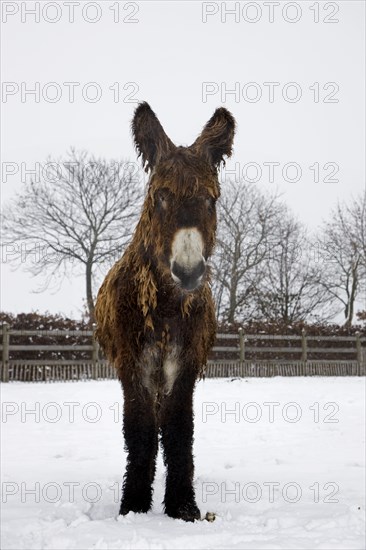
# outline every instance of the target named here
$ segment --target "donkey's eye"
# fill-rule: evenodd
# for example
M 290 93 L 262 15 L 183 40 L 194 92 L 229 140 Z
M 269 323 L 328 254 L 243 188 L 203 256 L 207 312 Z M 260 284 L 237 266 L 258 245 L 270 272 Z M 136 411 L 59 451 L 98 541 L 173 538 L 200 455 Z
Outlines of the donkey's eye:
M 159 205 L 163 207 L 165 209 L 166 209 L 168 205 L 168 201 L 167 201 L 166 197 L 159 197 Z
M 168 193 L 163 190 L 159 190 L 156 196 L 156 199 L 157 205 L 165 210 L 167 209 L 169 200 L 168 195 Z
M 207 197 L 205 200 L 206 207 L 209 209 L 214 209 L 216 202 L 214 198 L 212 197 Z

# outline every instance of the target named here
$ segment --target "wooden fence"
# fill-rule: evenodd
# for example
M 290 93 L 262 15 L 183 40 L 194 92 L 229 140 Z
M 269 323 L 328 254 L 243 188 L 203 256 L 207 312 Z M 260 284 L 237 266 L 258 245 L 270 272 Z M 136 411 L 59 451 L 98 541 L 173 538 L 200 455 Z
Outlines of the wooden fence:
M 366 337 L 359 334 L 352 336 L 322 336 L 308 335 L 304 332 L 300 335 L 283 335 L 245 334 L 241 328 L 238 334 L 217 334 L 217 341 L 229 344 L 214 346 L 212 356 L 206 368 L 206 377 L 260 377 L 283 376 L 366 376 Z M 94 336 L 94 331 L 44 330 L 13 330 L 5 322 L 2 326 L 2 365 L 1 378 L 2 382 L 17 381 L 66 381 L 107 379 L 116 378 L 115 369 L 101 356 L 98 344 Z M 11 336 L 28 338 L 39 337 L 48 337 L 89 338 L 90 344 L 57 344 L 43 345 L 31 343 L 23 344 L 11 344 Z M 12 356 L 24 351 L 62 353 L 62 358 L 24 359 Z M 89 357 L 81 359 L 65 359 L 66 352 L 88 353 Z M 220 354 L 233 355 L 230 359 L 219 358 Z M 332 355 L 337 358 L 329 359 Z M 348 356 L 344 360 L 339 358 Z

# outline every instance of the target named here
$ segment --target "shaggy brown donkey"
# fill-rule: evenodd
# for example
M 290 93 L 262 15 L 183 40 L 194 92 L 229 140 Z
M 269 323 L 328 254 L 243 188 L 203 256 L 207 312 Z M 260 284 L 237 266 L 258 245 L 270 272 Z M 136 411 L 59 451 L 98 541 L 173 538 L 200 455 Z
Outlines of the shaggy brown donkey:
M 189 147 L 176 147 L 165 133 L 158 119 L 146 102 L 137 106 L 132 124 L 134 142 L 146 168 L 151 174 L 141 216 L 130 244 L 121 259 L 112 267 L 99 291 L 96 305 L 97 337 L 108 358 L 115 366 L 124 391 L 124 437 L 128 456 L 120 513 L 147 512 L 151 507 L 159 431 L 167 470 L 164 504 L 168 516 L 191 521 L 200 518 L 193 487 L 193 392 L 196 379 L 202 374 L 216 331 L 214 305 L 210 289 L 209 270 L 206 263 L 213 250 L 216 227 L 216 201 L 220 194 L 217 171 L 225 155 L 230 157 L 236 122 L 226 109 L 218 108 L 195 142 Z

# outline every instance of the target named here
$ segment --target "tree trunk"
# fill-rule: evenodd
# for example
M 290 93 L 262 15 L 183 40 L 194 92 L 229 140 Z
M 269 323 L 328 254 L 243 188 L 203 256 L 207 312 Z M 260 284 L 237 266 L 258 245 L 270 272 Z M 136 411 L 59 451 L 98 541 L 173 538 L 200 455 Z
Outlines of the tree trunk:
M 237 295 L 239 282 L 238 277 L 237 269 L 238 263 L 240 256 L 240 238 L 238 237 L 235 242 L 235 248 L 233 262 L 231 268 L 230 293 L 229 291 L 229 309 L 227 317 L 227 322 L 231 324 L 235 322 L 236 313 L 238 297 Z
M 236 311 L 237 303 L 237 282 L 236 277 L 232 277 L 230 290 L 229 299 L 229 308 L 227 316 L 227 322 L 231 324 L 235 322 Z
M 347 319 L 345 325 L 347 326 L 351 326 L 353 318 L 354 312 L 354 305 L 357 293 L 358 282 L 357 265 L 356 266 L 352 271 L 352 281 L 351 290 L 348 303 L 347 306 L 347 314 L 348 312 Z
M 89 258 L 86 267 L 86 295 L 90 326 L 95 322 L 95 309 L 93 296 L 92 285 L 92 262 Z

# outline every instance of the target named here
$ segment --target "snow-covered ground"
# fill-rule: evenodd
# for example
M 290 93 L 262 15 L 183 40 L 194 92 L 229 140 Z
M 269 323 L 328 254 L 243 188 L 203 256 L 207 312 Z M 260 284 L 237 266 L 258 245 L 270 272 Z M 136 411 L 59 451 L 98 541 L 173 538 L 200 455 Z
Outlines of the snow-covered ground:
M 195 480 L 197 500 L 203 515 L 208 511 L 216 513 L 216 521 L 190 524 L 168 518 L 162 512 L 164 468 L 159 454 L 153 508 L 148 514 L 118 517 L 119 488 L 125 465 L 121 427 L 121 391 L 117 381 L 42 384 L 20 383 L 2 384 L 2 549 L 114 549 L 141 548 L 276 549 L 361 549 L 365 548 L 364 455 L 365 380 L 354 378 L 288 378 L 228 380 L 207 380 L 198 384 L 195 396 Z

